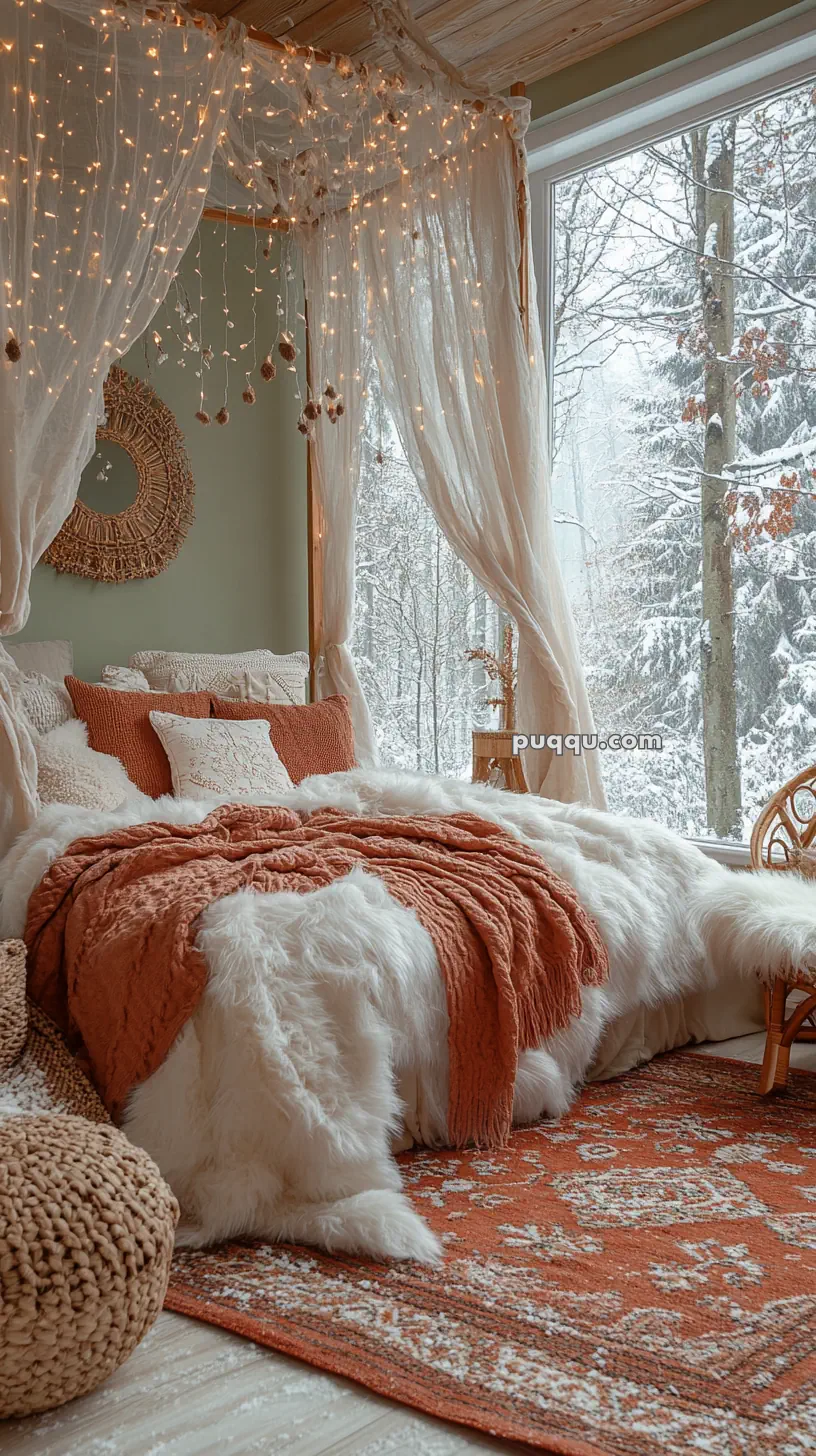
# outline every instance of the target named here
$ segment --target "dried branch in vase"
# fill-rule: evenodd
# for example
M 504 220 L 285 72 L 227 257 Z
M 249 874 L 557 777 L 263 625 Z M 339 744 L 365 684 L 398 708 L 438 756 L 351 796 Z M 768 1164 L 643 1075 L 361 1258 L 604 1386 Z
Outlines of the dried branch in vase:
M 487 699 L 487 705 L 500 709 L 500 728 L 513 731 L 515 729 L 516 671 L 514 649 L 514 632 L 512 624 L 507 624 L 503 636 L 503 649 L 501 659 L 485 648 L 472 649 L 466 654 L 469 661 L 479 661 L 483 663 L 488 677 L 491 681 L 497 681 L 501 688 L 501 695 Z

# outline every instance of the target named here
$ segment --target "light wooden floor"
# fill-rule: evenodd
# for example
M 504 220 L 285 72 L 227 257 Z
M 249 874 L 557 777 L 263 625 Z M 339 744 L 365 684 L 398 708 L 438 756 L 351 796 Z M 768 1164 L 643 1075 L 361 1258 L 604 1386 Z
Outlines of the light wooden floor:
M 0 1428 L 0 1450 L 4 1456 L 206 1456 L 237 1456 L 241 1453 L 261 1453 L 265 1456 L 470 1456 L 474 1453 L 519 1452 L 525 1448 L 486 1438 L 417 1414 L 349 1382 L 325 1374 L 217 1328 L 165 1312 L 125 1366 L 95 1393 L 44 1416 L 5 1423 Z M 759 1034 L 694 1049 L 700 1054 L 722 1055 L 760 1063 L 764 1038 Z M 792 1064 L 816 1070 L 816 1044 L 794 1047 Z

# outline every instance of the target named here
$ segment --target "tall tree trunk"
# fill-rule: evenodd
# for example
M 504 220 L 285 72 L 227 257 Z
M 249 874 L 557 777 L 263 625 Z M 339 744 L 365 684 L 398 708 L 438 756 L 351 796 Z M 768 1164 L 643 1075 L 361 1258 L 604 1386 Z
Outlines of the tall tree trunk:
M 704 757 L 708 825 L 720 837 L 740 832 L 741 792 L 737 740 L 732 554 L 725 502 L 724 467 L 734 458 L 736 417 L 733 365 L 728 362 L 734 339 L 734 182 L 736 121 L 731 117 L 692 134 L 696 181 L 696 212 L 703 322 L 708 348 L 705 366 L 706 429 L 701 483 L 702 589 L 701 662 Z
M 475 648 L 484 648 L 487 644 L 487 596 L 481 587 L 477 585 L 474 603 L 474 641 L 467 646 Z M 474 693 L 474 697 L 484 691 L 487 681 L 483 663 L 478 659 L 473 659 L 470 665 L 471 677 Z
M 570 442 L 571 464 L 571 475 L 573 490 L 574 513 L 576 521 L 580 523 L 578 531 L 578 544 L 580 564 L 580 575 L 584 584 L 590 621 L 595 626 L 595 608 L 591 572 L 586 558 L 590 545 L 590 539 L 585 529 L 587 508 L 584 480 L 583 467 L 576 437 L 574 433 Z
M 439 684 L 438 680 L 439 666 L 438 661 L 440 630 L 440 600 L 441 588 L 440 577 L 441 555 L 441 534 L 437 528 L 436 535 L 435 568 L 434 575 L 434 626 L 432 644 L 431 679 L 432 713 L 432 729 L 434 772 L 439 774 L 439 709 L 438 700 Z
M 420 646 L 417 646 L 418 656 L 416 674 L 415 697 L 415 723 L 416 757 L 415 761 L 417 773 L 423 771 L 422 732 L 422 692 L 424 669 L 424 655 Z
M 374 581 L 369 568 L 364 583 L 365 617 L 364 642 L 364 656 L 370 661 L 374 660 Z

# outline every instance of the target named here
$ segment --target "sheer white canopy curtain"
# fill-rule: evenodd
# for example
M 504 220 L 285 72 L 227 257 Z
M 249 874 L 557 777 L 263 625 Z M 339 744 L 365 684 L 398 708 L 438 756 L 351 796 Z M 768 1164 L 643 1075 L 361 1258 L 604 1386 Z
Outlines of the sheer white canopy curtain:
M 449 543 L 489 594 L 517 623 L 519 635 L 518 717 L 520 730 L 535 733 L 590 733 L 593 724 L 571 611 L 555 551 L 548 466 L 545 368 L 537 315 L 524 321 L 519 304 L 520 239 L 516 187 L 524 174 L 524 157 L 514 112 L 480 127 L 469 144 L 428 168 L 423 187 L 396 182 L 371 195 L 360 210 L 327 220 L 307 247 L 307 297 L 330 302 L 316 339 L 316 378 L 369 378 L 372 367 L 419 487 Z M 359 407 L 356 403 L 343 430 L 320 431 L 315 450 L 316 486 L 326 514 L 324 592 L 332 606 L 326 614 L 322 680 L 336 691 L 341 680 L 363 716 L 362 696 L 348 649 L 354 588 L 354 502 L 359 472 Z M 524 763 L 531 788 L 549 797 L 604 806 L 597 754 L 553 756 L 530 750 Z
M 92 455 L 107 369 L 148 326 L 175 274 L 207 200 L 272 229 L 280 225 L 302 245 L 309 310 L 310 387 L 296 422 L 312 439 L 314 486 L 323 521 L 323 636 L 317 666 L 318 690 L 349 695 L 361 763 L 375 761 L 374 734 L 350 650 L 354 594 L 354 540 L 363 411 L 368 387 L 380 388 L 421 491 L 453 548 L 518 626 L 520 726 L 529 732 L 588 732 L 592 725 L 573 624 L 555 554 L 547 472 L 545 376 L 537 318 L 519 313 L 517 184 L 524 177 L 524 105 L 474 93 L 420 45 L 397 4 L 379 0 L 371 6 L 396 59 L 389 72 L 272 40 L 262 45 L 238 26 L 190 16 L 171 0 L 153 0 L 148 8 L 99 0 L 0 0 L 0 636 L 21 629 L 28 615 L 30 571 L 73 507 L 82 469 Z M 0 842 L 36 812 L 36 759 L 29 731 L 14 710 L 10 661 L 0 652 Z M 557 798 L 603 802 L 595 760 L 530 754 L 526 765 L 531 786 Z M 281 357 L 296 373 L 296 271 L 288 262 L 278 275 Z
M 199 220 L 207 192 L 213 153 L 241 63 L 241 31 L 227 27 L 217 33 L 148 19 L 135 10 L 93 6 L 81 0 L 0 0 L 0 125 L 2 172 L 0 179 L 0 395 L 0 635 L 20 630 L 28 616 L 30 570 L 72 510 L 82 469 L 92 455 L 107 369 L 145 329 L 163 298 Z
M 217 33 L 150 20 L 135 10 L 104 8 L 77 0 L 0 0 L 0 635 L 18 631 L 28 618 L 31 569 L 72 510 L 82 470 L 93 453 L 107 369 L 146 328 L 163 298 L 199 220 L 207 192 L 213 153 L 241 65 L 240 30 L 229 27 Z M 30 725 L 14 704 L 15 665 L 0 648 L 0 854 L 38 812 L 36 751 Z
M 315 676 L 317 695 L 322 698 L 338 692 L 348 696 L 354 728 L 356 756 L 362 767 L 377 764 L 378 758 L 370 714 L 351 651 L 355 589 L 355 550 L 356 500 L 360 475 L 363 408 L 363 338 L 360 327 L 364 312 L 359 265 L 355 267 L 354 224 L 351 214 L 327 217 L 303 248 L 305 296 L 313 302 L 310 311 L 310 365 L 318 398 L 324 382 L 335 381 L 345 412 L 336 425 L 316 430 L 311 446 L 312 484 L 323 534 L 323 548 L 320 554 L 323 638 L 318 647 Z

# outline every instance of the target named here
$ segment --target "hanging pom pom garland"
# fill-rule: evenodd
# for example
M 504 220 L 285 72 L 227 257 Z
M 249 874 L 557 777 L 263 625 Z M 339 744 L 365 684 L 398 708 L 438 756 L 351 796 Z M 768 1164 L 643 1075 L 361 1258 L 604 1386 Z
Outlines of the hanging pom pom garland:
M 254 257 L 244 268 L 252 299 L 252 336 L 231 347 L 227 330 L 233 327 L 227 290 L 227 237 L 223 240 L 224 396 L 215 421 L 229 421 L 229 369 L 243 351 L 241 401 L 256 404 L 258 383 L 274 382 L 281 367 L 293 374 L 297 430 L 309 440 L 322 421 L 337 427 L 346 415 L 349 389 L 365 389 L 361 377 L 327 379 L 321 392 L 302 373 L 304 341 L 309 327 L 296 302 L 301 286 L 297 245 L 331 232 L 346 238 L 348 271 L 358 270 L 358 248 L 372 208 L 395 191 L 400 215 L 394 222 L 402 251 L 394 265 L 411 269 L 433 229 L 428 226 L 440 187 L 456 187 L 472 149 L 485 146 L 488 129 L 497 137 L 502 125 L 514 136 L 516 115 L 502 99 L 459 92 L 454 71 L 441 77 L 435 61 L 419 51 L 386 1 L 377 6 L 376 27 L 398 61 L 393 72 L 357 63 L 347 56 L 326 57 L 284 40 L 279 50 L 246 41 L 237 98 L 217 151 L 209 194 L 221 218 L 243 221 L 253 227 Z M 313 302 L 311 366 L 322 357 L 321 342 L 337 332 L 352 297 L 346 276 L 333 274 L 328 297 Z M 257 351 L 258 298 L 275 280 L 278 331 L 272 346 Z M 480 326 L 480 278 L 463 278 L 476 329 Z M 368 289 L 369 331 L 380 300 Z M 383 465 L 386 457 L 382 433 L 375 459 Z M 212 359 L 212 350 L 201 349 L 201 372 Z M 451 278 L 458 284 L 456 259 L 451 258 Z M 380 249 L 383 257 L 394 239 L 385 238 Z M 234 269 L 229 288 L 238 286 Z
M 278 351 L 281 357 L 288 363 L 293 364 L 298 356 L 298 350 L 291 335 L 288 331 L 282 331 L 279 337 L 277 345 Z

